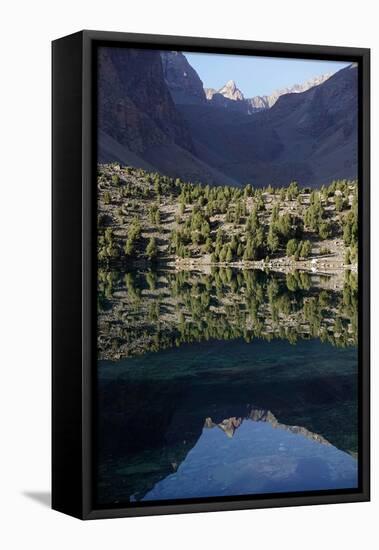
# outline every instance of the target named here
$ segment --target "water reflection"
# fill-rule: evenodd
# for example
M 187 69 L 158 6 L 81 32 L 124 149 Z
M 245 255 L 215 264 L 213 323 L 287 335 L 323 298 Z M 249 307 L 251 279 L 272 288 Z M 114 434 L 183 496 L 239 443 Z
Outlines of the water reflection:
M 255 339 L 250 342 L 239 338 L 228 340 L 212 340 L 188 344 L 114 361 L 104 360 L 98 363 L 98 473 L 97 500 L 100 505 L 127 503 L 137 501 L 293 491 L 355 487 L 357 483 L 357 408 L 356 395 L 357 351 L 354 345 L 341 347 L 317 339 L 299 340 L 295 346 L 285 339 Z
M 300 339 L 318 338 L 339 347 L 357 345 L 357 306 L 358 300 L 356 275 L 350 272 L 340 273 L 334 276 L 313 275 L 305 272 L 278 274 L 255 270 L 216 269 L 209 273 L 166 271 L 136 271 L 126 273 L 99 271 L 98 300 L 98 346 L 99 358 L 115 360 L 179 346 L 184 343 L 199 342 L 210 339 L 227 340 L 242 338 L 249 342 L 257 338 L 269 341 L 276 337 L 295 343 Z
M 199 439 L 175 472 L 157 483 L 143 498 L 143 500 L 166 500 L 184 497 L 188 498 L 304 491 L 328 489 L 353 488 L 357 486 L 356 460 L 347 453 L 337 449 L 323 438 L 303 429 L 288 429 L 283 425 L 276 425 L 266 421 L 246 419 L 235 425 L 236 419 L 226 419 L 221 424 L 221 430 L 204 428 Z M 226 432 L 230 438 L 224 437 Z M 224 432 L 225 425 L 228 431 Z

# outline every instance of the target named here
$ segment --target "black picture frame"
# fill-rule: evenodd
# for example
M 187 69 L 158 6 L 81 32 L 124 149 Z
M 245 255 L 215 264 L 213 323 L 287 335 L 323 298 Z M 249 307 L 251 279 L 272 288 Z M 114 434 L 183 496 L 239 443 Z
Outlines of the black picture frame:
M 89 519 L 166 514 L 368 501 L 370 497 L 370 50 L 359 48 L 273 43 L 233 40 L 120 33 L 85 30 L 52 42 L 52 191 L 53 232 L 52 296 L 52 508 L 81 519 Z M 95 59 L 94 52 L 97 45 L 121 45 L 141 48 L 212 52 L 328 60 L 355 61 L 359 68 L 359 284 L 359 420 L 360 486 L 358 490 L 327 491 L 303 494 L 207 499 L 182 503 L 160 503 L 121 508 L 96 509 L 93 505 L 92 491 L 94 424 L 93 390 L 96 353 L 96 187 L 95 183 L 96 165 Z

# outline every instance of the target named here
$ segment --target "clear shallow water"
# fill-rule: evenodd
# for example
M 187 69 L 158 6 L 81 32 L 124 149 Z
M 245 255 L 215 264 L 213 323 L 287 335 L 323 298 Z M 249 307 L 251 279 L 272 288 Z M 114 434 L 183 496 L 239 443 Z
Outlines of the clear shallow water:
M 317 340 L 301 341 L 294 346 L 283 340 L 247 342 L 236 340 L 198 343 L 114 362 L 100 361 L 98 371 L 98 476 L 97 497 L 99 504 L 116 504 L 141 501 L 280 492 L 348 488 L 357 487 L 357 460 L 353 456 L 357 449 L 357 405 L 356 401 L 357 353 L 355 347 L 339 348 Z

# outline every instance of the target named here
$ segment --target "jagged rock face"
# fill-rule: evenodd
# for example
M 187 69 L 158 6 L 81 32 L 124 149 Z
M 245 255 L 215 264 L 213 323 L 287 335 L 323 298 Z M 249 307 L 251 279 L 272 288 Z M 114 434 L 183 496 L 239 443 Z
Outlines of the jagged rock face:
M 244 114 L 248 114 L 248 104 L 247 104 L 243 94 L 234 81 L 230 79 L 223 87 L 218 90 L 211 88 L 206 88 L 205 92 L 208 104 L 217 107 L 227 108 L 227 109 L 244 113 Z
M 98 129 L 115 140 L 120 144 L 126 146 L 131 152 L 142 153 L 151 146 L 174 143 L 189 151 L 193 151 L 193 145 L 187 126 L 177 111 L 165 84 L 159 52 L 151 50 L 142 50 L 123 48 L 105 48 L 99 48 L 98 57 Z
M 211 100 L 213 97 L 217 92 L 217 90 L 213 88 L 204 88 L 204 90 L 206 97 L 207 100 Z
M 223 87 L 218 90 L 211 88 L 206 88 L 204 89 L 207 100 L 211 100 L 215 98 L 215 96 L 220 95 L 224 98 L 234 101 L 244 101 L 244 95 L 233 80 L 229 80 Z
M 229 80 L 218 92 L 220 94 L 229 99 L 236 101 L 242 101 L 244 100 L 244 96 L 242 92 L 237 88 L 236 84 L 233 80 Z
M 244 114 L 248 114 L 248 106 L 245 100 L 238 100 L 230 99 L 217 91 L 211 95 L 211 99 L 208 100 L 208 104 L 213 107 L 217 107 L 234 111 L 240 112 Z M 209 91 L 208 94 L 210 96 Z
M 270 108 L 272 105 L 270 100 L 271 96 L 255 96 L 255 97 L 247 99 L 246 101 L 248 106 L 248 112 L 251 113 L 258 111 L 262 111 L 261 110 Z
M 306 91 L 309 89 L 319 85 L 326 81 L 331 75 L 329 74 L 325 74 L 323 75 L 317 76 L 301 84 L 294 84 L 293 86 L 277 90 L 276 90 L 269 95 L 259 96 L 255 96 L 246 100 L 248 104 L 249 108 L 249 112 L 259 111 L 259 110 L 271 108 L 282 95 L 296 93 L 301 93 Z
M 330 77 L 321 85 L 313 87 L 303 93 L 282 95 L 267 115 L 267 120 L 278 123 L 295 124 L 297 129 L 318 140 L 318 146 L 323 147 L 329 137 L 333 134 L 338 134 L 340 141 L 344 141 L 346 146 L 349 137 L 357 138 L 356 128 L 358 111 L 357 96 L 357 67 L 349 66 Z
M 296 93 L 301 93 L 321 84 L 329 78 L 331 74 L 326 74 L 315 77 L 301 84 L 294 84 L 293 86 L 276 90 L 269 95 L 255 96 L 251 98 L 244 98 L 243 94 L 238 88 L 233 79 L 228 82 L 218 91 L 212 88 L 205 88 L 206 99 L 213 105 L 236 110 L 250 114 L 266 109 L 271 108 L 282 95 Z M 238 106 L 233 102 L 241 102 Z
M 331 75 L 331 73 L 327 73 L 325 74 L 319 75 L 306 81 L 301 84 L 294 84 L 293 86 L 281 89 L 276 91 L 273 95 L 277 94 L 278 95 L 283 95 L 287 93 L 300 93 L 308 90 L 309 89 L 319 85 L 326 81 Z
M 98 150 L 97 157 L 99 162 L 117 162 L 174 177 L 179 177 L 187 181 L 201 181 L 213 184 L 221 182 L 236 185 L 237 182 L 201 160 L 198 155 L 186 121 L 178 109 L 179 105 L 175 104 L 164 77 L 160 51 L 123 48 L 104 47 L 98 50 Z M 198 89 L 205 99 L 201 81 L 199 80 Z
M 195 70 L 191 67 L 183 53 L 172 51 L 161 51 L 161 57 L 164 77 L 173 99 L 175 103 L 182 104 L 201 104 L 206 102 L 206 97 L 202 82 Z

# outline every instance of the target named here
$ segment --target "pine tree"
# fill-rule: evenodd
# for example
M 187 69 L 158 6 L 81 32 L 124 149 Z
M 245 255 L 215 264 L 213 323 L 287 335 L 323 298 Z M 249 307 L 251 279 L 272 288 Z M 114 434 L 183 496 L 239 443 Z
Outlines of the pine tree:
M 231 240 L 230 243 L 230 248 L 233 253 L 235 253 L 237 249 L 238 245 L 238 243 L 237 239 L 235 235 L 233 235 Z
M 311 253 L 311 248 L 312 250 L 311 244 L 309 240 L 306 240 L 302 242 L 302 245 L 300 251 L 300 257 L 304 258 L 308 258 Z
M 250 239 L 248 239 L 246 245 L 245 250 L 243 256 L 243 260 L 247 261 L 251 261 L 254 260 L 254 252 L 253 241 Z
M 322 222 L 319 227 L 319 235 L 321 239 L 327 239 L 330 235 L 331 231 L 330 224 L 327 222 Z
M 221 262 L 225 262 L 227 253 L 227 247 L 225 246 L 223 246 L 220 251 L 219 256 L 219 261 Z
M 129 239 L 127 239 L 124 248 L 124 252 L 127 257 L 128 255 L 128 257 L 133 255 L 135 249 L 133 240 Z
M 347 223 L 344 225 L 343 234 L 343 238 L 345 246 L 349 246 L 351 243 L 351 227 L 348 220 L 347 219 Z
M 343 199 L 341 195 L 337 195 L 335 198 L 335 208 L 338 213 L 344 209 L 344 203 Z
M 155 237 L 151 237 L 147 245 L 146 249 L 146 253 L 147 257 L 151 260 L 156 258 L 158 250 L 157 251 L 157 246 Z
M 291 257 L 295 255 L 298 249 L 298 241 L 295 239 L 291 239 L 287 242 L 286 251 L 286 255 L 289 257 Z
M 293 182 L 291 182 L 287 190 L 287 196 L 288 200 L 292 200 L 296 198 L 298 196 L 299 192 L 299 187 L 297 182 L 295 181 Z
M 269 229 L 269 230 L 267 238 L 267 244 L 269 248 L 273 253 L 277 251 L 279 247 L 279 238 L 276 229 L 272 224 Z
M 351 260 L 350 255 L 350 250 L 348 249 L 346 249 L 344 261 L 346 265 L 349 265 Z
M 204 249 L 206 253 L 208 253 L 212 252 L 213 248 L 213 244 L 211 239 L 208 237 L 205 242 L 205 244 Z

